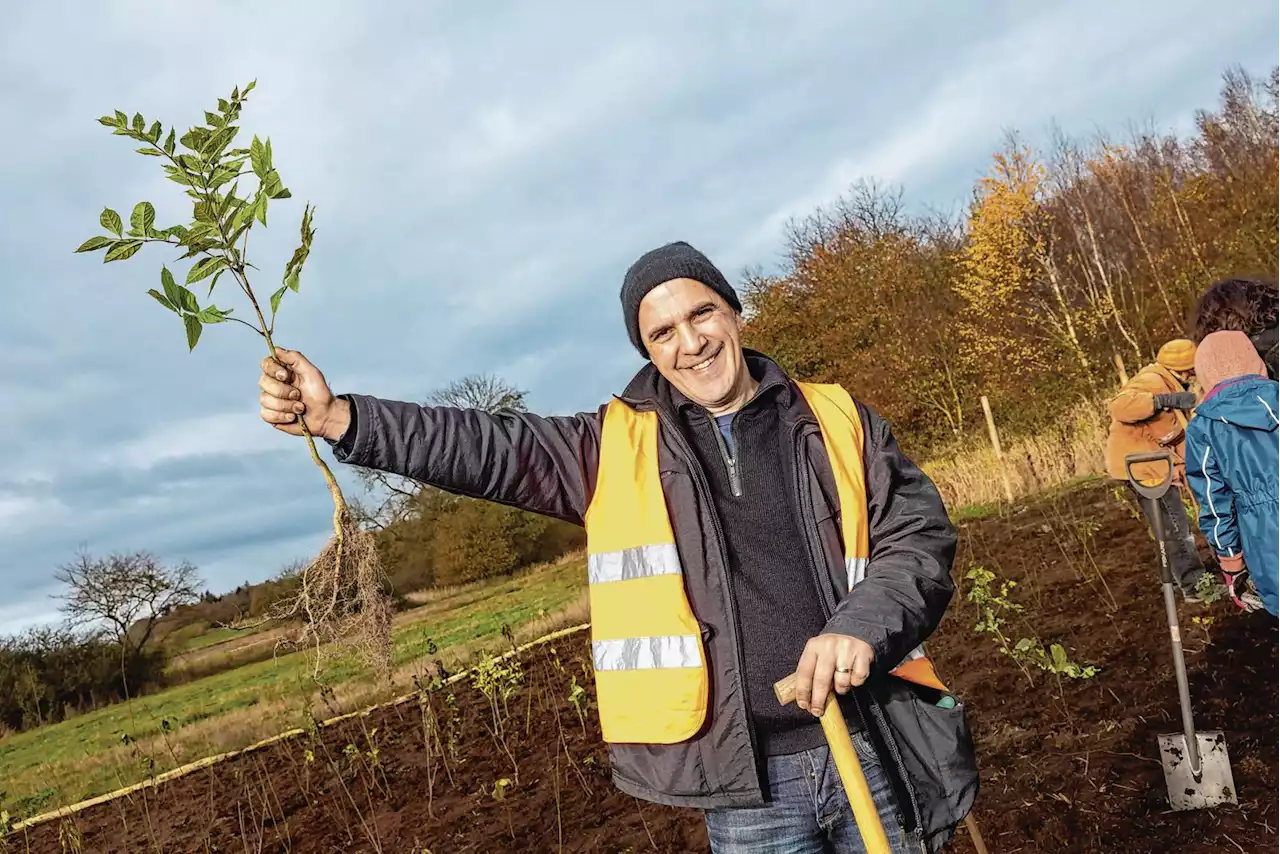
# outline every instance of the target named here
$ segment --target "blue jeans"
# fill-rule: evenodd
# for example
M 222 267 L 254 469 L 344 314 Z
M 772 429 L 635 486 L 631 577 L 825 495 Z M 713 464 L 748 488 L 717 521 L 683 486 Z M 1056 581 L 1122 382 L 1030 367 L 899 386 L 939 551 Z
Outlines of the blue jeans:
M 761 807 L 728 807 L 705 810 L 705 818 L 713 854 L 863 854 L 865 850 L 840 778 L 826 745 L 796 753 L 767 758 L 768 788 L 772 801 Z M 851 736 L 892 851 L 915 854 L 921 850 L 918 833 L 905 834 L 888 780 L 867 737 L 858 731 Z

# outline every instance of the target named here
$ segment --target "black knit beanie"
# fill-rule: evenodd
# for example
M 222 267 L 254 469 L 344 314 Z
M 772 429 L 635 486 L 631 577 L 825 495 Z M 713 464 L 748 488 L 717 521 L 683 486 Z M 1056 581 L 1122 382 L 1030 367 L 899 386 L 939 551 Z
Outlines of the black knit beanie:
M 644 254 L 627 269 L 620 295 L 624 318 L 632 343 L 644 358 L 648 359 L 649 355 L 641 339 L 638 323 L 639 304 L 650 290 L 672 279 L 687 278 L 701 282 L 716 292 L 738 313 L 742 308 L 736 292 L 718 268 L 704 255 L 686 242 L 680 241 L 667 244 Z

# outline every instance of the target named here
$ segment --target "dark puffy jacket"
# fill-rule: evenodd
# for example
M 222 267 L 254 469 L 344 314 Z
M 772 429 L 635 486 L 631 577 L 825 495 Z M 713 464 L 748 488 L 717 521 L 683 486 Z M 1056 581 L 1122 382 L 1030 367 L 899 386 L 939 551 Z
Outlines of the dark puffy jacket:
M 1280 387 L 1275 380 L 1250 375 L 1220 383 L 1197 407 L 1187 429 L 1187 479 L 1199 505 L 1199 526 L 1218 556 L 1243 556 L 1267 611 L 1275 617 L 1280 609 L 1280 528 L 1276 515 L 1280 504 Z
M 798 471 L 806 475 L 790 485 L 800 511 L 815 572 L 821 579 L 827 631 L 860 637 L 875 650 L 875 669 L 863 690 L 853 692 L 867 730 L 894 785 L 908 831 L 921 826 L 928 851 L 938 850 L 967 813 L 977 793 L 978 773 L 964 706 L 941 708 L 921 690 L 887 673 L 936 628 L 955 590 L 950 574 L 957 538 L 935 486 L 900 450 L 886 423 L 862 404 L 871 553 L 865 579 L 848 592 L 835 483 L 816 419 L 798 389 L 791 382 L 778 397 L 781 429 L 793 436 Z M 740 673 L 736 612 L 729 592 L 727 562 L 706 478 L 677 426 L 667 383 L 650 363 L 637 374 L 620 398 L 638 410 L 656 410 L 660 418 L 659 468 L 691 604 L 700 622 L 712 671 L 709 721 L 695 738 L 675 745 L 610 745 L 614 782 L 620 790 L 655 803 L 701 808 L 761 805 L 764 800 L 757 753 Z M 596 478 L 604 405 L 596 412 L 559 417 L 423 406 L 344 394 L 353 405 L 354 424 L 333 450 L 341 462 L 403 474 L 452 492 L 504 503 L 580 525 L 589 506 Z M 753 375 L 781 369 L 761 355 L 746 351 Z

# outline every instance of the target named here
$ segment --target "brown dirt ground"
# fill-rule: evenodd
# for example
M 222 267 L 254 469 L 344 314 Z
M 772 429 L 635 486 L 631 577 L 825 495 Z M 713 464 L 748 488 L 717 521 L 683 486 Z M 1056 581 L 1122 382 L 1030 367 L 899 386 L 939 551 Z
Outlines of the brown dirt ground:
M 1180 605 L 1196 724 L 1225 732 L 1241 805 L 1183 814 L 1168 809 L 1155 735 L 1179 730 L 1177 697 L 1151 539 L 1106 484 L 1096 484 L 1016 507 L 1003 515 L 964 523 L 955 574 L 961 588 L 929 648 L 941 671 L 967 705 L 978 746 L 983 785 L 974 811 L 991 854 L 1022 852 L 1257 852 L 1277 850 L 1277 623 L 1266 614 L 1239 615 L 1228 605 Z M 576 636 L 524 653 L 524 683 L 510 701 L 505 730 L 510 759 L 491 735 L 492 716 L 485 698 L 466 682 L 425 695 L 425 701 L 377 710 L 237 758 L 9 838 L 10 852 L 433 852 L 680 852 L 708 850 L 700 814 L 636 801 L 612 788 L 591 707 L 581 721 L 569 697 L 573 678 L 584 687 L 585 638 Z M 964 572 L 975 563 L 1019 582 L 1011 596 L 1026 609 L 1009 627 L 1014 638 L 1033 633 L 1064 644 L 1074 659 L 1104 667 L 1096 678 L 1076 682 L 1033 670 L 1031 680 L 986 637 L 974 634 L 975 608 L 964 600 Z M 456 699 L 456 759 L 445 745 L 428 751 L 427 722 L 434 716 L 446 746 L 451 725 L 450 691 Z M 948 850 L 973 851 L 963 827 Z M 1191 616 L 1213 617 L 1207 629 L 1193 624 Z M 495 782 L 512 781 L 496 798 Z

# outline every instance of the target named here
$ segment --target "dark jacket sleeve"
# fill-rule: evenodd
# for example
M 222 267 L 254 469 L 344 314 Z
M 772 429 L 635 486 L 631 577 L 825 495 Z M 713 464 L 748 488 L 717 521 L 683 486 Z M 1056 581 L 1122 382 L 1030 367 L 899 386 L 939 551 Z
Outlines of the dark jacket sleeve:
M 874 648 L 876 670 L 890 670 L 935 630 L 955 591 L 951 573 L 957 542 L 957 532 L 949 520 L 942 498 L 933 483 L 900 449 L 887 423 L 869 408 L 859 404 L 865 427 L 864 454 L 868 503 L 870 552 L 865 578 L 851 589 L 825 627 L 825 631 L 856 636 Z
M 332 447 L 337 461 L 405 476 L 454 493 L 494 501 L 581 525 L 594 488 L 597 471 L 603 410 L 562 417 L 544 417 L 522 412 L 489 413 L 482 410 L 420 405 L 355 394 L 340 395 L 352 404 L 352 425 Z

